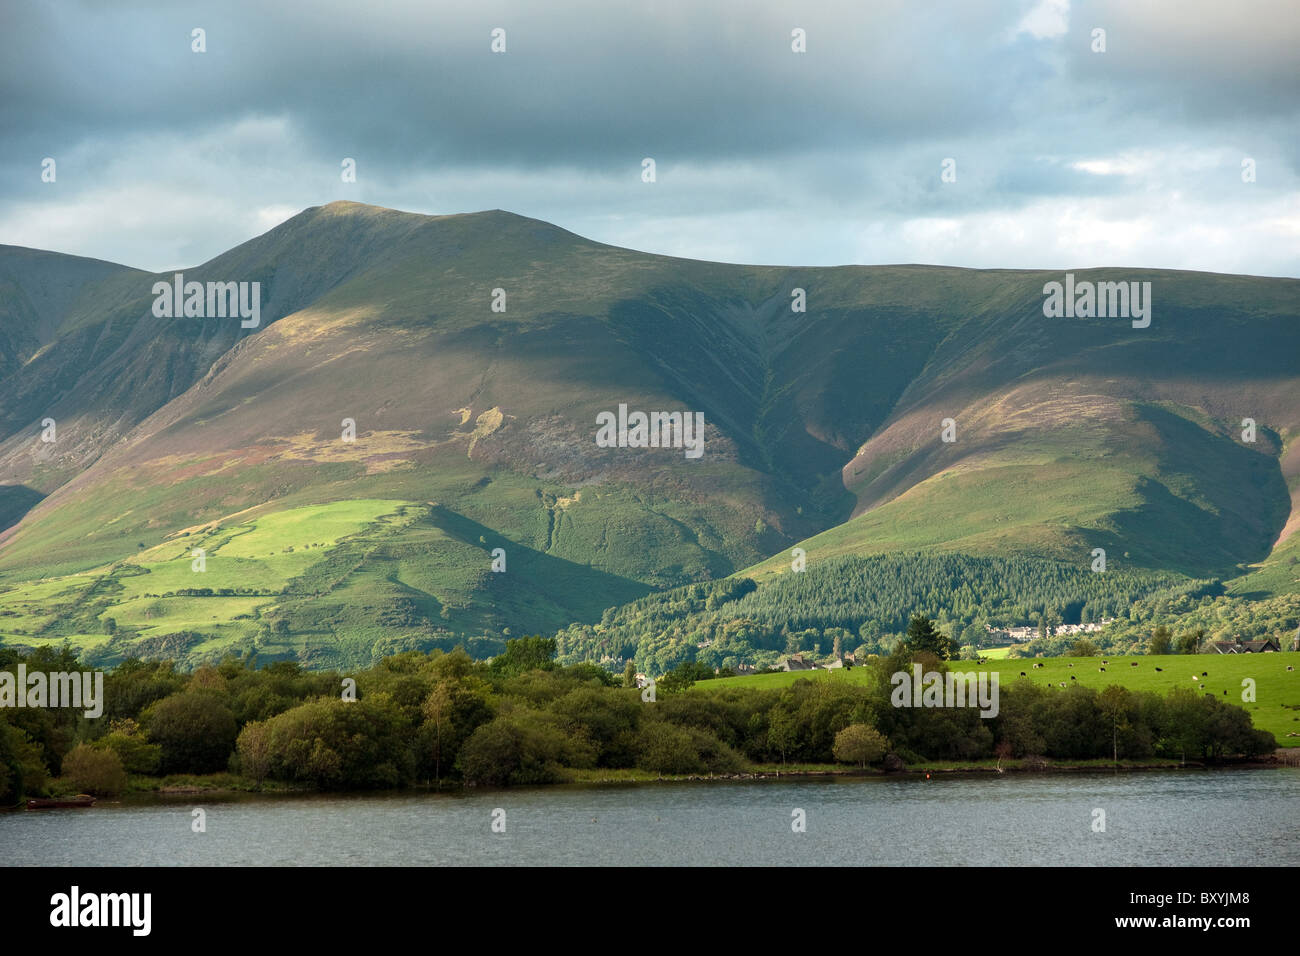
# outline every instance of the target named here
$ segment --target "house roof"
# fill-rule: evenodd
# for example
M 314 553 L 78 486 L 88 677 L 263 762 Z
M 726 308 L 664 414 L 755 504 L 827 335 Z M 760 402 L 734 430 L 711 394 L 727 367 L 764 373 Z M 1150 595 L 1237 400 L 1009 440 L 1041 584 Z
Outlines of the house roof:
M 1271 648 L 1275 649 L 1279 646 L 1275 641 L 1270 638 L 1268 639 L 1247 641 L 1242 642 L 1244 647 L 1251 652 L 1259 652 Z
M 1217 652 L 1222 654 L 1235 653 L 1258 653 L 1270 650 L 1279 650 L 1280 646 L 1277 641 L 1270 638 L 1256 640 L 1242 641 L 1214 641 L 1213 646 Z

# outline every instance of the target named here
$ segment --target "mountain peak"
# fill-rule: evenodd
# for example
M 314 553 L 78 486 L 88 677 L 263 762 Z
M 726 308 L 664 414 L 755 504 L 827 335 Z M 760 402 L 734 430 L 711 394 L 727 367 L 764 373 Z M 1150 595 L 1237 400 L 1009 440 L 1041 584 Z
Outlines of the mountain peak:
M 297 221 L 321 223 L 337 219 L 383 223 L 415 225 L 434 222 L 508 230 L 528 229 L 535 236 L 539 230 L 556 235 L 576 235 L 548 221 L 529 217 L 500 208 L 458 213 L 417 213 L 349 200 L 334 200 L 323 205 L 310 207 L 288 220 L 284 225 Z

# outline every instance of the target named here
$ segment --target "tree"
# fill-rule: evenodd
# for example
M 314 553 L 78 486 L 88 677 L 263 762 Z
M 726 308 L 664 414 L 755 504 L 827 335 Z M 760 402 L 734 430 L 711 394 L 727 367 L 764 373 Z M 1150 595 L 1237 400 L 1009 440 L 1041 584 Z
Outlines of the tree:
M 687 661 L 660 677 L 656 682 L 657 691 L 667 694 L 675 694 L 689 689 L 697 681 L 712 679 L 716 676 L 708 666 L 698 661 Z
M 239 759 L 239 769 L 242 774 L 253 779 L 259 788 L 271 770 L 271 735 L 267 724 L 264 720 L 246 724 L 236 740 L 236 749 Z
M 141 716 L 150 739 L 162 747 L 160 771 L 165 774 L 178 772 L 209 773 L 224 769 L 235 744 L 238 730 L 234 714 L 221 696 L 211 691 L 199 690 L 174 694 L 150 706 Z
M 1189 754 L 1195 755 L 1202 750 L 1205 737 L 1205 711 L 1195 690 L 1180 686 L 1172 689 L 1163 701 L 1160 734 L 1161 749 L 1169 753 L 1178 753 L 1183 760 Z
M 911 618 L 905 637 L 906 646 L 914 653 L 923 651 L 931 653 L 940 659 L 948 659 L 954 656 L 958 649 L 956 642 L 939 632 L 929 618 L 922 615 L 915 615 Z
M 1112 732 L 1112 755 L 1114 764 L 1118 765 L 1118 737 L 1121 730 L 1126 731 L 1130 730 L 1127 718 L 1130 699 L 1129 692 L 1123 688 L 1112 684 L 1102 691 L 1099 698 L 1099 705 L 1102 713 L 1110 721 Z
M 349 702 L 333 696 L 304 703 L 268 720 L 272 775 L 282 779 L 309 781 L 321 789 L 354 789 L 402 786 L 413 777 L 412 727 L 399 705 L 386 693 L 379 692 Z
M 200 667 L 195 670 L 186 689 L 191 691 L 204 690 L 211 690 L 221 693 L 226 691 L 226 685 L 225 680 L 217 668 L 206 665 Z
M 0 807 L 8 807 L 16 804 L 25 796 L 42 794 L 47 791 L 48 773 L 42 755 L 42 748 L 31 740 L 25 732 L 17 727 L 9 725 L 4 718 L 0 716 Z
M 558 726 L 573 740 L 594 746 L 593 760 L 600 766 L 629 767 L 634 764 L 638 750 L 637 731 L 646 712 L 671 707 L 673 702 L 660 703 L 656 708 L 645 708 L 637 695 L 610 691 L 592 686 L 575 688 L 555 701 L 549 709 Z M 689 698 L 676 698 L 684 705 L 706 699 L 695 695 Z
M 491 665 L 492 670 L 505 676 L 513 676 L 533 670 L 550 670 L 554 668 L 554 660 L 557 650 L 556 639 L 533 636 L 507 640 L 505 652 L 492 660 Z
M 1178 637 L 1177 642 L 1178 652 L 1182 654 L 1195 654 L 1199 653 L 1201 645 L 1205 637 L 1205 632 L 1203 628 L 1197 628 Z
M 769 720 L 768 745 L 780 753 L 784 765 L 787 753 L 797 747 L 799 735 L 799 722 L 794 714 L 779 706 L 772 709 Z
M 1044 629 L 1044 635 L 1049 637 L 1055 635 L 1057 628 L 1061 625 L 1062 621 L 1061 615 L 1054 609 L 1047 611 L 1043 617 Z
M 440 784 L 442 770 L 453 766 L 461 747 L 465 741 L 479 726 L 492 718 L 493 712 L 489 700 L 489 688 L 482 680 L 467 674 L 458 679 L 446 678 L 437 682 L 424 701 L 421 708 L 424 720 L 421 732 L 427 754 L 432 760 L 436 784 Z
M 1153 655 L 1166 655 L 1170 653 L 1172 641 L 1171 633 L 1167 627 L 1163 624 L 1156 627 L 1148 644 L 1148 654 Z
M 699 772 L 704 769 L 699 752 L 689 731 L 664 721 L 654 721 L 648 723 L 641 731 L 641 752 L 637 762 L 640 768 L 662 774 L 686 774 Z
M 856 763 L 862 768 L 883 758 L 889 743 L 878 731 L 866 724 L 856 723 L 843 728 L 836 736 L 833 751 L 836 760 L 847 763 Z
M 441 770 L 445 761 L 449 766 L 454 761 L 458 743 L 453 712 L 455 707 L 450 681 L 442 681 L 435 686 L 423 703 L 422 710 L 425 717 L 425 726 L 429 740 L 429 750 L 434 762 L 435 782 L 440 788 Z
M 107 749 L 116 753 L 127 773 L 144 774 L 152 774 L 156 772 L 161 758 L 161 746 L 148 742 L 137 722 L 129 718 L 112 721 L 109 733 L 91 744 L 95 749 Z
M 561 759 L 564 748 L 563 734 L 557 729 L 545 723 L 541 716 L 520 710 L 508 716 L 500 716 L 476 729 L 465 743 L 458 758 L 458 764 L 468 784 L 493 786 L 553 782 L 561 778 Z
M 631 688 L 636 687 L 636 666 L 634 660 L 628 660 L 624 668 L 622 686 L 625 688 Z
M 126 789 L 127 775 L 120 759 L 113 750 L 93 748 L 85 744 L 79 744 L 63 758 L 63 774 L 78 791 L 106 797 L 117 796 Z
M 175 672 L 173 663 L 160 661 L 146 662 L 129 657 L 106 676 L 104 698 L 105 703 L 104 718 L 110 720 L 117 718 L 136 718 L 149 705 L 183 689 L 187 679 Z
M 1071 647 L 1069 651 L 1069 656 L 1082 657 L 1094 657 L 1099 655 L 1097 646 L 1090 640 L 1086 638 L 1079 638 Z

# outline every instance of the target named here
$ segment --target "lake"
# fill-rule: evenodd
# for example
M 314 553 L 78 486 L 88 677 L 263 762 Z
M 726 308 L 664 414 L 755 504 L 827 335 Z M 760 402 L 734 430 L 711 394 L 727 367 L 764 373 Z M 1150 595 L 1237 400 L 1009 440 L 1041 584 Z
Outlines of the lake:
M 809 778 L 600 786 L 572 785 L 449 794 L 413 793 L 341 795 L 139 797 L 86 810 L 0 812 L 0 864 L 7 865 L 591 865 L 1126 865 L 1300 865 L 1300 768 L 1285 769 L 980 776 Z M 205 810 L 206 833 L 192 832 L 193 808 Z M 504 810 L 505 832 L 492 832 L 494 810 Z M 792 832 L 796 809 L 804 811 L 805 832 Z M 1105 832 L 1094 832 L 1095 809 L 1104 811 Z

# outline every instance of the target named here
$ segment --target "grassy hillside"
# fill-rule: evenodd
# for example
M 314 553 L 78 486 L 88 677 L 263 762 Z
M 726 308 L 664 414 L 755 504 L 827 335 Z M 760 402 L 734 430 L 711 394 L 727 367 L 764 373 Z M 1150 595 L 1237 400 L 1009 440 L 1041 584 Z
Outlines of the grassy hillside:
M 153 276 L 104 266 L 88 272 L 84 291 L 47 297 L 4 320 L 27 337 L 0 376 L 0 640 L 28 643 L 72 637 L 107 654 L 138 650 L 141 640 L 184 644 L 190 660 L 242 646 L 322 664 L 366 660 L 377 650 L 472 640 L 486 654 L 510 632 L 554 632 L 655 591 L 742 574 L 764 583 L 789 570 L 793 546 L 805 548 L 809 569 L 841 557 L 920 551 L 1024 559 L 1087 570 L 1094 547 L 1106 549 L 1109 573 L 1224 580 L 1245 601 L 1294 591 L 1300 376 L 1297 281 L 1144 270 L 1097 270 L 1079 278 L 1151 280 L 1155 305 L 1150 329 L 1111 319 L 1045 320 L 1040 303 L 1048 273 L 907 266 L 816 268 L 749 267 L 696 262 L 615 249 L 504 211 L 435 218 L 336 202 L 307 212 L 185 274 L 187 278 L 262 282 L 263 326 L 249 331 L 230 319 L 157 319 L 150 311 Z M 704 412 L 705 455 L 693 461 L 676 448 L 599 448 L 594 441 L 596 415 L 625 403 L 633 410 Z M 186 531 L 213 545 L 223 589 L 253 593 L 149 599 L 127 585 L 155 575 L 184 591 Z M 298 540 L 249 558 L 235 543 L 290 533 Z M 40 420 L 58 419 L 58 442 L 39 443 Z M 806 290 L 808 312 L 791 312 L 791 289 Z M 1240 440 L 1242 417 L 1258 422 L 1256 442 Z M 490 571 L 492 549 L 505 549 L 508 571 Z M 197 528 L 242 529 L 229 541 Z M 941 440 L 943 419 L 954 420 L 956 441 Z
M 518 546 L 438 505 L 365 499 L 276 511 L 188 528 L 107 568 L 19 585 L 0 592 L 0 629 L 12 642 L 35 646 L 69 642 L 93 662 L 109 662 L 130 656 L 159 657 L 179 651 L 190 664 L 255 653 L 263 660 L 290 659 L 349 666 L 367 666 L 378 655 L 412 649 L 451 648 L 468 634 L 495 636 L 473 643 L 485 656 L 499 651 L 508 635 L 541 622 L 554 630 L 573 619 L 598 616 L 604 605 L 593 604 L 592 595 L 638 596 L 646 587 Z M 491 571 L 493 547 L 508 547 L 505 573 L 522 579 L 524 589 L 502 587 L 503 577 Z M 196 568 L 195 550 L 203 551 L 202 570 Z M 499 599 L 484 603 L 483 592 Z M 530 584 L 547 581 L 545 590 Z

